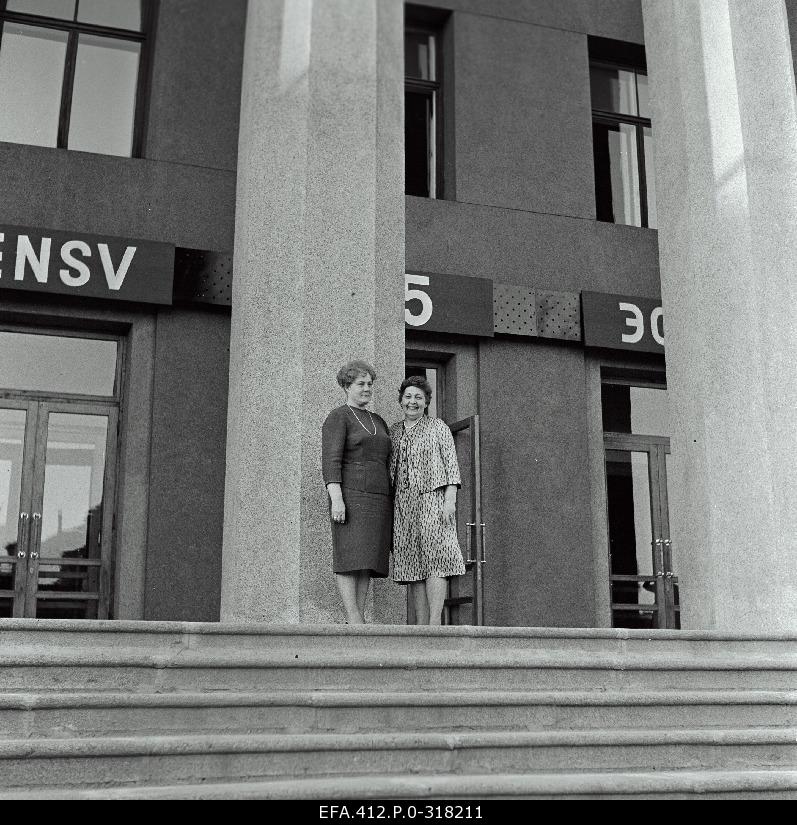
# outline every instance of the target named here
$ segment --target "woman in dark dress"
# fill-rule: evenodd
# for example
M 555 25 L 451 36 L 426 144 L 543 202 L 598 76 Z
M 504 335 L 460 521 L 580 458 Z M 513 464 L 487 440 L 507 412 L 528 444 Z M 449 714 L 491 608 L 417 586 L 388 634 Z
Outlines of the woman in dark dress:
M 367 409 L 372 397 L 372 389 L 376 374 L 372 367 L 363 361 L 352 361 L 339 370 L 337 381 L 346 393 L 346 403 L 332 411 L 325 420 L 322 431 L 322 465 L 323 479 L 329 495 L 333 545 L 333 569 L 349 623 L 356 624 L 364 623 L 364 611 L 371 577 L 387 577 L 392 537 L 392 501 L 389 471 L 391 441 L 387 425 L 381 417 Z

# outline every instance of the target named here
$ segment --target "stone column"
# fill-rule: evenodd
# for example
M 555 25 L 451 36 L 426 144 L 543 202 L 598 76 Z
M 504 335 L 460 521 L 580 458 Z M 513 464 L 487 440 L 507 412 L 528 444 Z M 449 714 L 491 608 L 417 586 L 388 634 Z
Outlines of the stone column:
M 402 377 L 404 353 L 403 5 L 397 0 L 249 0 L 245 51 L 239 148 L 221 611 L 222 621 L 324 623 L 344 620 L 331 569 L 331 537 L 320 464 L 321 425 L 328 411 L 345 401 L 334 377 L 341 364 L 358 356 L 375 364 L 378 375 L 374 408 L 389 420 L 396 419 L 395 390 Z M 387 623 L 405 621 L 403 589 L 380 582 L 370 620 Z
M 671 517 L 685 628 L 746 632 L 797 632 L 797 103 L 788 25 L 783 0 L 643 0 L 646 45 L 651 86 L 662 288 L 665 315 L 668 382 L 672 409 Z

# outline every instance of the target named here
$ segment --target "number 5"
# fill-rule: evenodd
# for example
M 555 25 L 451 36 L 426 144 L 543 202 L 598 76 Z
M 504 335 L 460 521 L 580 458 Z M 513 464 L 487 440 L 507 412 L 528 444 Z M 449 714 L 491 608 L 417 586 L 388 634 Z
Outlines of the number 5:
M 405 274 L 405 303 L 413 300 L 417 300 L 421 302 L 422 308 L 421 313 L 417 315 L 412 314 L 409 308 L 405 308 L 405 321 L 408 325 L 419 327 L 424 325 L 431 319 L 433 311 L 433 305 L 432 300 L 428 293 L 418 289 L 411 289 L 410 285 L 421 286 L 429 286 L 429 277 L 419 275 Z

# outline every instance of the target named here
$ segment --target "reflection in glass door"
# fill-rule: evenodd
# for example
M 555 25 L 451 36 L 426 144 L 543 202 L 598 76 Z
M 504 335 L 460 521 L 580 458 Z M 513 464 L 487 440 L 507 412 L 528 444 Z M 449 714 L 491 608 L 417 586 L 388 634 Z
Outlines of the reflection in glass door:
M 26 612 L 39 618 L 99 618 L 107 615 L 108 589 L 107 564 L 103 564 L 104 535 L 110 537 L 110 508 L 105 506 L 106 475 L 112 470 L 107 461 L 109 432 L 115 432 L 115 411 L 67 406 L 43 405 L 40 421 L 37 468 L 44 471 L 38 474 L 31 551 L 28 572 L 28 606 Z

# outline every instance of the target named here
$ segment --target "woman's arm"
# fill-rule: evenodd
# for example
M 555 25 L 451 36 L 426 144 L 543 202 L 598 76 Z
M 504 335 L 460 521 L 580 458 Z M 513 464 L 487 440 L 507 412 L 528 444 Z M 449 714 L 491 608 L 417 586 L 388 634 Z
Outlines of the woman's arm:
M 456 513 L 457 485 L 448 485 L 445 489 L 445 496 L 443 508 L 443 516 L 444 522 L 455 525 Z
M 438 440 L 440 455 L 448 487 L 454 485 L 461 486 L 461 478 L 460 473 L 454 440 L 450 428 L 442 421 L 438 419 L 439 423 L 438 430 Z
M 347 428 L 345 420 L 333 411 L 325 420 L 322 430 L 322 473 L 330 499 L 331 507 L 331 514 L 333 521 L 341 522 L 345 520 L 345 505 L 342 494 L 342 472 L 343 456 L 345 449 Z

